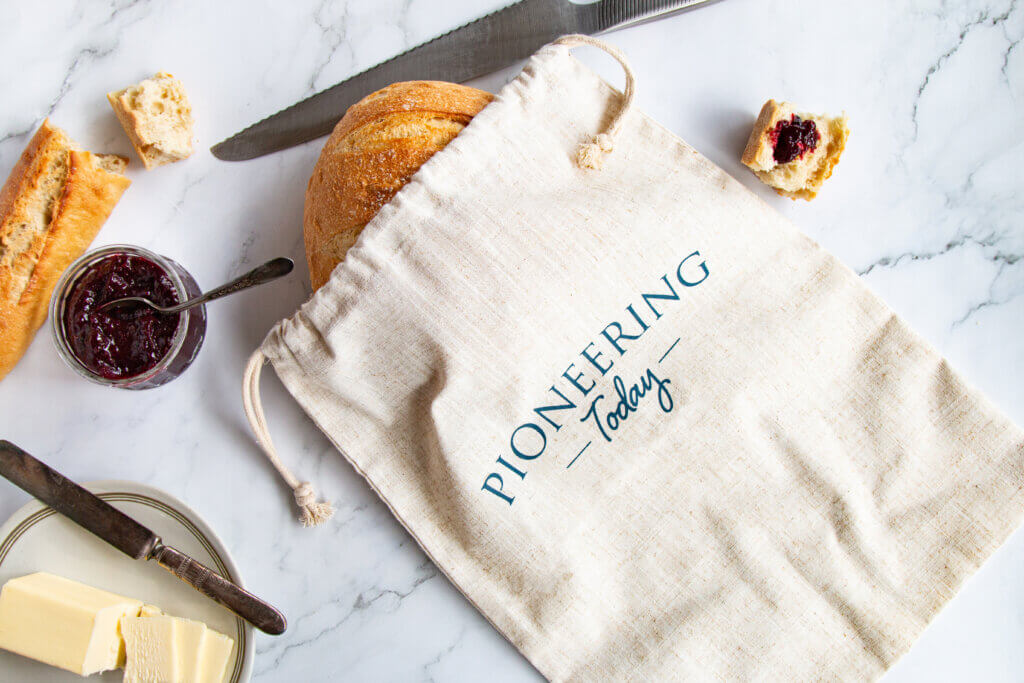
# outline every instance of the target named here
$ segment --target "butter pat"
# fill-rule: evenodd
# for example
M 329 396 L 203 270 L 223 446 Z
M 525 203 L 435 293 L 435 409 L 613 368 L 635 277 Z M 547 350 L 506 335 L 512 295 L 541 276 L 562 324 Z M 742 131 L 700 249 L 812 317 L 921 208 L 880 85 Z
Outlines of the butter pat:
M 200 669 L 199 662 L 207 629 L 204 623 L 181 619 L 178 623 L 178 629 L 177 638 L 175 643 L 177 660 L 181 676 L 182 683 L 194 681 L 199 683 L 203 680 L 199 673 Z
M 124 597 L 46 573 L 36 573 L 7 581 L 0 593 L 0 648 L 85 676 L 121 667 L 125 660 L 124 644 L 119 631 L 119 623 L 123 617 L 135 617 L 144 604 L 140 601 Z
M 158 607 L 153 605 L 148 604 L 144 604 L 140 610 L 138 616 L 147 617 L 159 616 L 163 616 L 164 612 Z
M 169 616 L 128 617 L 122 620 L 121 628 L 126 650 L 126 659 L 123 683 L 179 683 L 184 681 L 177 653 L 177 642 L 180 638 L 180 620 Z
M 235 642 L 229 637 L 207 628 L 195 672 L 195 680 L 204 683 L 221 683 L 225 680 L 228 664 Z
M 233 644 L 233 640 L 208 628 L 201 622 L 167 616 L 144 616 L 126 618 L 121 622 L 127 655 L 123 683 L 222 683 Z

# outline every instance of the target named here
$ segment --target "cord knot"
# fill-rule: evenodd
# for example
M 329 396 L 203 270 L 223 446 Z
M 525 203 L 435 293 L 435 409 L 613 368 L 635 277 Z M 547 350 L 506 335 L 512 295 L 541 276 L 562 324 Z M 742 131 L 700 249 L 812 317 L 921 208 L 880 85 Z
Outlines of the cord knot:
M 577 163 L 581 168 L 600 169 L 603 165 L 604 155 L 614 150 L 614 141 L 612 136 L 607 133 L 600 133 L 594 137 L 593 142 L 581 144 L 577 153 Z
M 330 504 L 317 501 L 315 492 L 310 482 L 301 482 L 293 491 L 296 502 L 302 511 L 300 520 L 304 527 L 317 526 L 330 519 L 334 511 Z
M 294 494 L 296 502 L 300 507 L 304 507 L 316 502 L 315 492 L 310 482 L 301 482 L 294 490 Z

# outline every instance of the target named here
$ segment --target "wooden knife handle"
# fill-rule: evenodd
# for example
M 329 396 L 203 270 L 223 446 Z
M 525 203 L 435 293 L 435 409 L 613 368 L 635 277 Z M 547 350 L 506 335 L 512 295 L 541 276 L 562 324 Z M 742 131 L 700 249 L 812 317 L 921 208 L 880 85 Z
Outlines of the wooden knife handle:
M 280 635 L 287 629 L 286 618 L 276 609 L 187 555 L 171 547 L 158 543 L 149 557 L 155 560 L 162 566 L 203 594 L 230 610 L 260 630 L 271 635 Z

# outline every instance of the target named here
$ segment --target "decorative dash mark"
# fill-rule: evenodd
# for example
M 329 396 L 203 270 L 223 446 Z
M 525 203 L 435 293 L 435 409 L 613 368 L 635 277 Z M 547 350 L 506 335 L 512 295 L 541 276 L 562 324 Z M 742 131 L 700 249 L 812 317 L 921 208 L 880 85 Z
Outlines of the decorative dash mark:
M 591 444 L 593 442 L 588 441 L 584 446 L 570 462 L 566 465 L 566 469 L 572 466 L 576 461 Z
M 659 365 L 667 357 L 681 340 L 681 338 L 677 338 L 666 351 L 659 359 Z

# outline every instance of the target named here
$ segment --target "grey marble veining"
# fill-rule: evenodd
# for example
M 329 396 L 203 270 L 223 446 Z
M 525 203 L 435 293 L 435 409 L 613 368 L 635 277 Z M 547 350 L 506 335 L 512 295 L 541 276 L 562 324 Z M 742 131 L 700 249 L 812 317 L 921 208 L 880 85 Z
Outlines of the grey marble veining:
M 339 510 L 324 530 L 304 530 L 295 523 L 290 498 L 253 445 L 241 411 L 240 380 L 245 359 L 275 321 L 291 313 L 308 295 L 301 230 L 302 197 L 320 142 L 241 164 L 217 162 L 208 146 L 275 111 L 395 54 L 502 5 L 494 0 L 296 0 L 292 2 L 78 1 L 26 2 L 0 1 L 0 62 L 5 95 L 0 106 L 0 171 L 6 173 L 39 123 L 47 115 L 89 148 L 132 156 L 131 187 L 96 241 L 137 243 L 178 260 L 208 287 L 275 255 L 289 255 L 301 265 L 296 275 L 262 290 L 257 300 L 243 295 L 212 304 L 206 344 L 196 364 L 183 378 L 159 390 L 136 394 L 87 385 L 59 363 L 45 327 L 17 369 L 0 386 L 1 433 L 79 480 L 118 478 L 148 482 L 188 501 L 220 532 L 252 587 L 283 607 L 292 626 L 282 638 L 257 636 L 256 681 L 535 680 L 537 675 L 444 578 L 268 372 L 262 391 L 275 440 L 297 472 L 317 481 Z M 904 3 L 728 0 L 705 9 L 607 36 L 628 54 L 639 77 L 639 105 L 737 178 L 843 260 L 1017 422 L 1024 422 L 1024 185 L 1019 162 L 1024 152 L 1024 6 L 1017 0 L 912 0 Z M 977 574 L 887 677 L 886 681 L 1018 681 L 1024 670 L 1024 536 L 1018 532 Z M 738 161 L 755 114 L 767 97 L 786 98 L 812 110 L 848 112 L 853 132 L 843 160 L 817 200 L 810 204 L 781 199 L 762 186 Z M 187 162 L 145 173 L 135 158 L 103 95 L 158 70 L 169 70 L 186 82 L 197 118 L 197 152 Z M 577 55 L 615 84 L 622 78 L 609 59 L 582 49 Z M 14 511 L 27 497 L 0 485 L 0 519 Z M 512 67 L 477 83 L 495 91 L 516 72 Z

